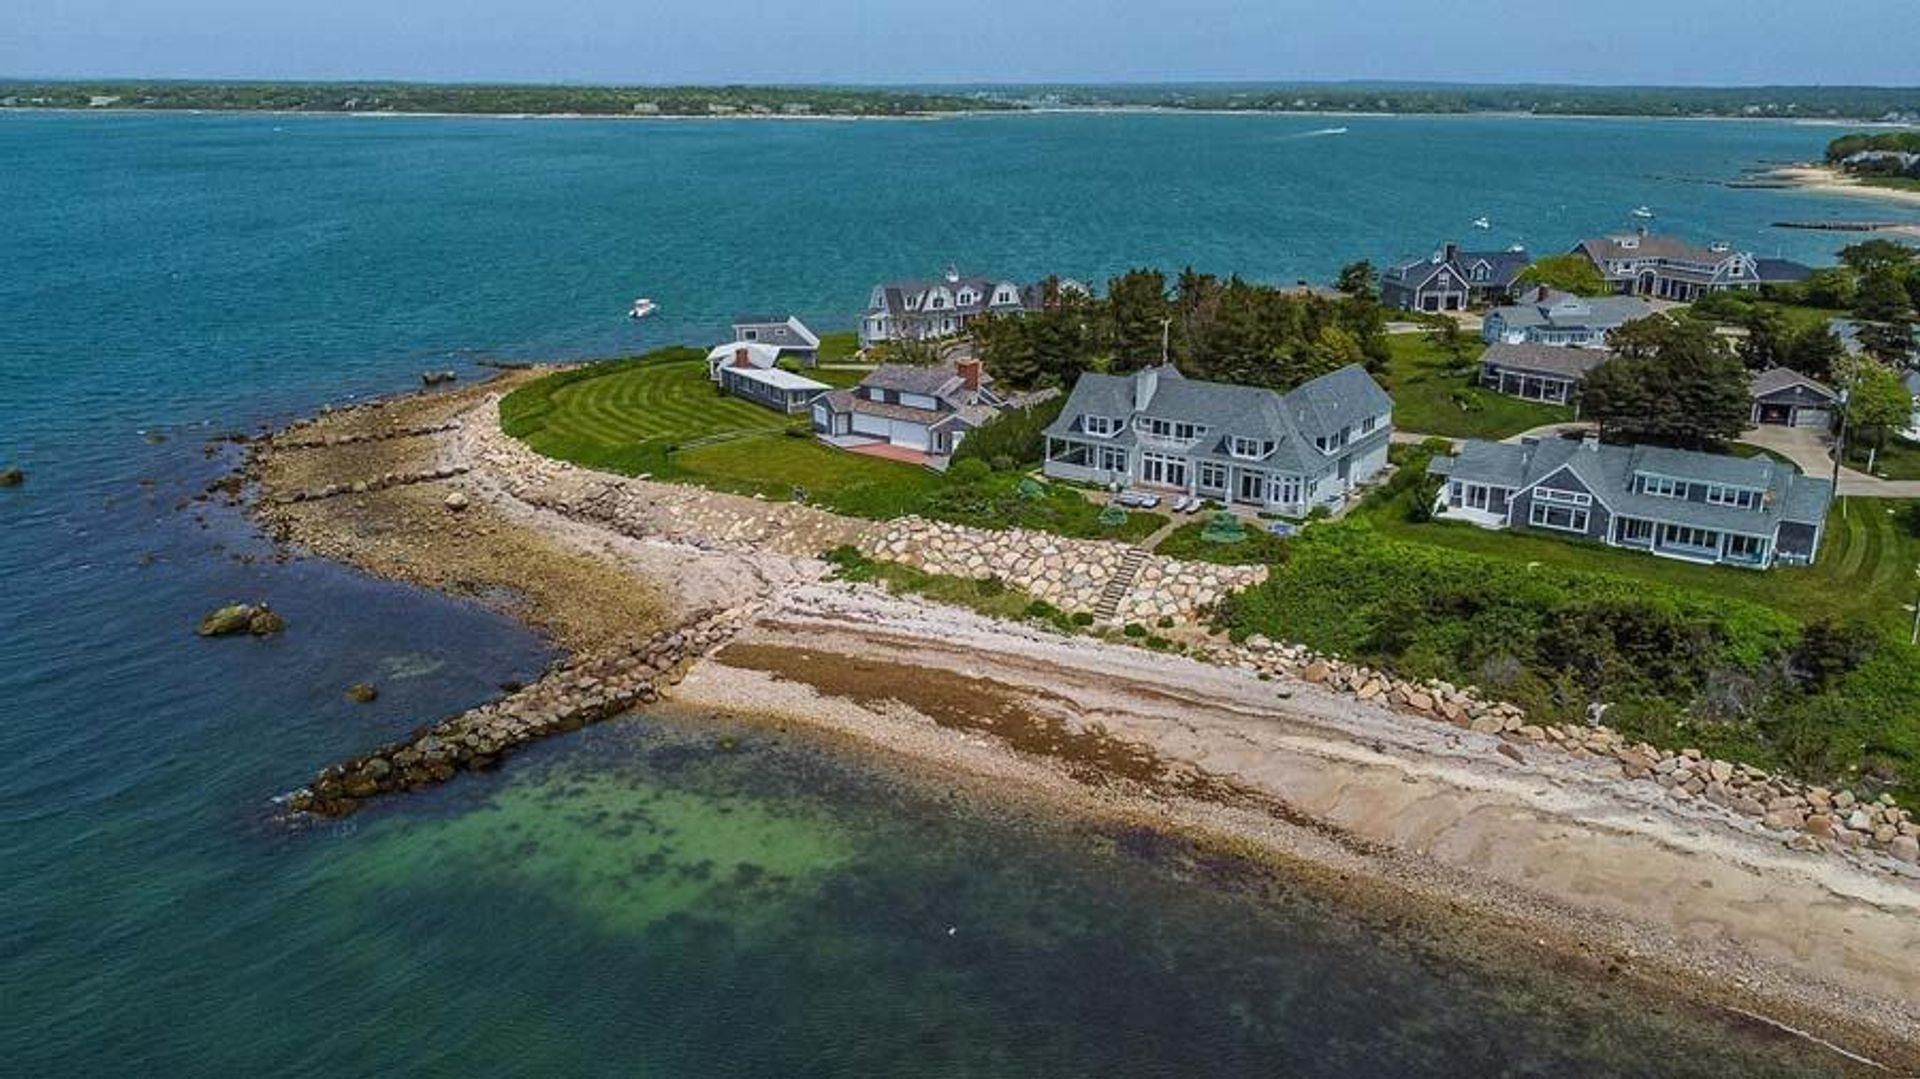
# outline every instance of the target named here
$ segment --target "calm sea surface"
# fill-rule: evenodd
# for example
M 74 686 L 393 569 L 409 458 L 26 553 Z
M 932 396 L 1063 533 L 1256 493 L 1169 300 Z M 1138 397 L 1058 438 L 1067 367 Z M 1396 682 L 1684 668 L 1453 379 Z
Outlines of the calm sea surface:
M 1417 254 L 1447 236 L 1557 250 L 1650 204 L 1666 229 L 1819 261 L 1847 238 L 1770 229 L 1775 219 L 1920 218 L 1920 213 L 1797 193 L 1716 187 L 1746 166 L 1816 155 L 1832 130 L 1779 124 L 1353 118 L 1339 136 L 1314 119 L 1182 116 L 984 118 L 923 123 L 705 123 L 0 114 L 0 460 L 29 470 L 25 488 L 0 492 L 0 1073 L 52 1075 L 1212 1075 L 1368 1076 L 1817 1074 L 1829 1066 L 1682 1008 L 1453 960 L 1421 944 L 1421 927 L 1379 922 L 1140 837 L 1009 816 L 758 731 L 721 753 L 715 731 L 637 719 L 540 746 L 503 770 L 308 832 L 272 826 L 267 799 L 333 758 L 479 700 L 548 660 L 540 643 L 498 616 L 316 563 L 259 561 L 270 550 L 235 513 L 189 500 L 228 465 L 206 440 L 338 400 L 410 386 L 419 371 L 489 359 L 577 358 L 715 338 L 735 311 L 795 310 L 819 328 L 849 327 L 870 281 L 959 265 L 1026 277 L 1054 271 L 1095 280 L 1141 262 L 1278 280 L 1325 279 L 1346 260 Z M 266 598 L 293 624 L 273 641 L 198 641 L 190 627 L 212 603 Z M 620 316 L 638 293 L 660 301 L 662 315 L 636 327 Z M 347 704 L 345 685 L 378 682 L 376 705 Z

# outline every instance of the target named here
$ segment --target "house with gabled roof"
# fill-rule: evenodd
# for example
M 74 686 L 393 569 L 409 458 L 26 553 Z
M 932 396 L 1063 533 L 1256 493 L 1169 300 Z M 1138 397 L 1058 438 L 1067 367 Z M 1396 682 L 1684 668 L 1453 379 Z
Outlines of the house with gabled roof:
M 1046 301 L 1045 283 L 1021 284 L 1010 279 L 962 274 L 957 268 L 951 267 L 937 280 L 907 280 L 881 283 L 873 288 L 858 327 L 862 347 L 890 340 L 925 340 L 962 334 L 973 320 L 989 315 L 1017 314 L 1041 310 Z M 1089 293 L 1086 285 L 1070 279 L 1060 279 L 1059 288 Z
M 768 346 L 774 349 L 781 358 L 792 358 L 809 367 L 816 365 L 820 346 L 820 338 L 796 316 L 743 315 L 733 319 L 734 340 Z
M 1680 239 L 1642 231 L 1583 240 L 1572 252 L 1588 259 L 1616 293 L 1691 303 L 1709 292 L 1754 290 L 1764 281 L 1756 257 L 1721 242 L 1702 247 Z M 1786 274 L 1793 265 L 1774 259 L 1779 273 Z
M 996 416 L 1005 403 L 978 359 L 971 358 L 928 366 L 885 364 L 876 367 L 855 388 L 831 391 L 812 399 L 811 418 L 813 430 L 821 440 L 844 449 L 926 465 L 943 470 L 966 434 Z
M 1514 342 L 1501 340 L 1487 346 L 1481 357 L 1481 385 L 1496 392 L 1530 401 L 1564 405 L 1574 401 L 1588 372 L 1615 356 L 1603 348 L 1580 348 L 1527 341 Z
M 1583 297 L 1539 285 L 1515 303 L 1494 308 L 1482 318 L 1482 339 L 1490 344 L 1500 341 L 1578 347 L 1598 347 L 1604 345 L 1607 333 L 1631 321 L 1657 313 L 1647 300 L 1632 296 Z
M 1473 306 L 1502 302 L 1509 297 L 1519 275 L 1532 263 L 1526 248 L 1517 246 L 1502 251 L 1480 252 L 1462 251 L 1456 243 L 1449 242 L 1428 257 L 1397 264 L 1386 269 L 1381 276 L 1380 293 L 1383 306 L 1411 311 L 1432 312 L 1461 311 Z
M 1750 381 L 1750 392 L 1753 402 L 1750 420 L 1752 424 L 1811 428 L 1823 430 L 1830 428 L 1840 404 L 1839 394 L 1829 386 L 1789 368 L 1776 366 L 1754 374 Z
M 1492 529 L 1514 528 L 1561 535 L 1686 561 L 1764 569 L 1779 564 L 1809 564 L 1817 557 L 1833 488 L 1831 482 L 1802 475 L 1790 464 L 1765 456 L 1746 458 L 1650 446 L 1606 446 L 1591 434 L 1581 439 L 1524 440 L 1517 444 L 1468 440 L 1454 454 L 1435 456 L 1428 469 L 1443 480 L 1436 507 L 1438 515 Z
M 1261 510 L 1303 515 L 1318 505 L 1335 506 L 1386 467 L 1393 401 L 1361 366 L 1349 365 L 1283 393 L 1271 389 L 1187 379 L 1170 364 L 1123 375 L 1082 373 L 1056 421 L 1046 428 L 1044 473 L 1050 477 L 1114 487 L 1141 487 L 1202 497 Z

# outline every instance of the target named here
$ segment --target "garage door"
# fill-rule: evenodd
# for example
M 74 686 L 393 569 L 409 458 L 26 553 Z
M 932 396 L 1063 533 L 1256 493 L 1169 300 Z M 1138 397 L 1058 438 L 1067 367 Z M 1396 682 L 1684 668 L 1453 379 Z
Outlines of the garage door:
M 888 439 L 894 445 L 921 451 L 928 450 L 928 430 L 925 426 L 897 421 L 891 421 L 891 431 Z
M 1794 415 L 1794 426 L 1804 428 L 1812 428 L 1825 429 L 1831 426 L 1831 419 L 1829 411 L 1824 408 L 1801 407 Z

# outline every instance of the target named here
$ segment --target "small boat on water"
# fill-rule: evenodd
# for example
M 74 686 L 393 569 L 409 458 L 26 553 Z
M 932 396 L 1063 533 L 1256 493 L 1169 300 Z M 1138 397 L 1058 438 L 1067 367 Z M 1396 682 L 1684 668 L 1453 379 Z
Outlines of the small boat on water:
M 1486 230 L 1491 228 L 1491 223 L 1489 218 L 1482 216 L 1473 220 L 1472 226 L 1477 229 Z
M 636 320 L 648 317 L 657 310 L 657 305 L 651 298 L 641 297 L 635 300 L 629 313 L 629 317 Z
M 1649 207 L 1642 205 L 1630 211 L 1630 216 L 1641 219 L 1651 219 L 1655 217 L 1654 213 Z

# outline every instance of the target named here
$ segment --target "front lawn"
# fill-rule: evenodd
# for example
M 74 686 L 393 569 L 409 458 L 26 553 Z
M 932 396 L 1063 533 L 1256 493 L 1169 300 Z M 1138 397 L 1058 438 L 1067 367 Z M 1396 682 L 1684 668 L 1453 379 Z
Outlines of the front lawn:
M 1181 560 L 1229 565 L 1273 564 L 1286 558 L 1287 541 L 1265 531 L 1265 522 L 1248 522 L 1244 539 L 1238 542 L 1224 543 L 1207 539 L 1204 534 L 1207 527 L 1206 515 L 1201 519 L 1190 522 L 1173 531 L 1153 549 L 1156 554 Z
M 1452 358 L 1421 334 L 1397 334 L 1386 337 L 1393 359 L 1380 381 L 1394 400 L 1394 425 L 1402 431 L 1456 438 L 1502 439 L 1540 425 L 1570 421 L 1575 417 L 1571 408 L 1528 402 L 1477 386 L 1478 360 L 1485 347 L 1475 339 L 1467 345 L 1468 364 L 1456 366 Z
M 884 520 L 912 513 L 987 528 L 1025 527 L 1075 537 L 1138 541 L 1166 521 L 1161 514 L 1133 513 L 1114 525 L 1100 523 L 1101 509 L 1068 485 L 1026 482 L 1015 472 L 988 473 L 977 462 L 946 477 L 919 466 L 837 450 L 812 438 L 805 415 L 788 416 L 724 394 L 706 378 L 704 354 L 691 349 L 667 349 L 645 357 L 593 365 L 534 381 L 510 393 L 501 403 L 502 428 L 543 454 L 598 469 L 779 500 L 803 497 L 812 504 L 853 516 Z M 807 374 L 841 386 L 858 380 L 861 371 L 821 370 Z
M 1895 436 L 1889 436 L 1883 445 L 1876 449 L 1864 443 L 1850 442 L 1846 449 L 1846 465 L 1856 470 L 1890 480 L 1920 480 L 1920 444 Z M 1871 455 L 1872 468 L 1867 467 Z

